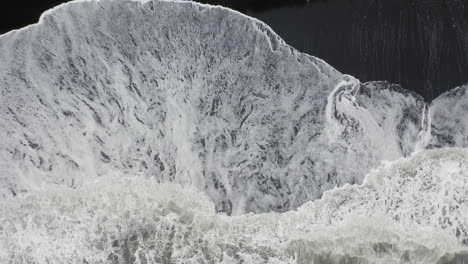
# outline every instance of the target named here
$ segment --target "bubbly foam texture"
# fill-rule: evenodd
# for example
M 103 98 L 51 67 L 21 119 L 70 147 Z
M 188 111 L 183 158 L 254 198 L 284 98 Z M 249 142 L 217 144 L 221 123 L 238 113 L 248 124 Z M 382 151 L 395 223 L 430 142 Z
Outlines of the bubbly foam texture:
M 442 147 L 447 146 L 468 147 L 468 118 L 466 113 L 468 110 L 468 85 L 455 88 L 439 96 L 431 105 L 430 112 L 428 117 L 431 123 L 431 132 L 432 136 L 428 144 L 428 148 Z
M 287 211 L 298 207 L 305 202 L 320 198 L 324 191 L 349 183 L 361 183 L 365 175 L 384 160 L 393 160 L 409 155 L 418 146 L 425 148 L 434 136 L 427 132 L 424 143 L 418 144 L 421 132 L 427 130 L 427 106 L 421 98 L 385 82 L 361 83 L 353 77 L 341 74 L 320 59 L 294 51 L 264 23 L 227 9 L 180 1 L 147 1 L 143 2 L 101 0 L 71 2 L 44 14 L 39 24 L 0 36 L 0 137 L 9 139 L 0 141 L 0 199 L 7 199 L 40 189 L 50 184 L 62 184 L 73 188 L 117 169 L 127 175 L 143 174 L 160 182 L 171 182 L 193 186 L 207 194 L 216 206 L 216 210 L 236 215 L 251 212 Z M 461 134 L 451 146 L 465 146 Z M 458 131 L 458 123 L 455 119 L 450 126 L 450 131 Z M 443 118 L 435 119 L 441 132 L 444 128 Z M 461 104 L 458 116 L 466 116 Z
M 385 164 L 368 175 L 362 185 L 347 186 L 326 192 L 322 199 L 307 203 L 296 211 L 284 213 L 250 214 L 239 216 L 229 216 L 215 212 L 214 204 L 204 194 L 189 188 L 173 184 L 158 184 L 154 181 L 143 177 L 105 177 L 73 190 L 60 185 L 22 199 L 2 202 L 0 208 L 0 246 L 0 260 L 18 263 L 51 263 L 66 262 L 103 263 L 168 263 L 179 262 L 198 263 L 202 262 L 237 263 L 243 261 L 247 263 L 337 263 L 341 261 L 355 263 L 453 263 L 467 259 L 466 247 L 468 222 L 467 205 L 468 151 L 459 149 L 443 149 L 420 152 L 408 158 Z
M 451 263 L 467 260 L 468 176 L 466 149 L 430 149 L 447 147 L 467 147 L 468 115 L 467 85 L 454 89 L 428 105 L 421 97 L 386 82 L 361 83 L 351 76 L 341 74 L 320 59 L 298 52 L 286 44 L 265 24 L 227 9 L 188 2 L 103 0 L 75 2 L 63 5 L 42 16 L 39 24 L 0 36 L 0 139 L 0 167 L 0 262 L 25 263 L 195 263 L 206 262 L 239 263 Z

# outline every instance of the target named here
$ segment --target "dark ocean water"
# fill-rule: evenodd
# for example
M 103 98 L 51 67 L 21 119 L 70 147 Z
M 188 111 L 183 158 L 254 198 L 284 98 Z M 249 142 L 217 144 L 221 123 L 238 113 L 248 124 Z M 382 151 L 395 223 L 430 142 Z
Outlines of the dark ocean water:
M 351 1 L 329 0 L 311 2 L 303 6 L 277 8 L 259 12 L 247 11 L 247 13 L 267 23 L 289 44 L 299 50 L 321 58 L 342 72 L 353 75 L 362 81 L 385 80 L 400 84 L 405 88 L 417 92 L 429 102 L 442 93 L 468 81 L 468 6 L 466 0 L 452 0 L 448 1 L 436 0 L 399 0 L 385 1 L 373 0 Z

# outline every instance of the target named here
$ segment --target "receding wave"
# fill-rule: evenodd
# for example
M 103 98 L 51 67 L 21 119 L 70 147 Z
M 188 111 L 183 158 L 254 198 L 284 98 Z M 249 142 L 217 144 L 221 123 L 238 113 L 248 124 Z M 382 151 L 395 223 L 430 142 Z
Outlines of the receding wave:
M 160 184 L 144 177 L 106 176 L 75 189 L 57 185 L 25 198 L 1 202 L 0 211 L 0 259 L 6 263 L 211 263 L 437 263 L 462 263 L 467 260 L 468 223 L 467 206 L 468 151 L 460 149 L 438 149 L 419 152 L 408 158 L 386 163 L 369 174 L 362 185 L 346 186 L 326 192 L 322 199 L 308 203 L 294 211 L 283 213 L 252 214 L 233 216 L 215 212 L 215 206 L 207 196 L 193 189 L 174 184 Z
M 428 104 L 418 95 L 386 82 L 363 83 L 349 75 L 340 73 L 322 60 L 296 51 L 285 43 L 264 23 L 224 8 L 183 1 L 149 1 L 102 0 L 72 2 L 45 13 L 38 24 L 0 36 L 0 217 L 0 263 L 390 263 L 468 263 L 468 149 L 468 124 L 468 85 L 455 88 Z
M 72 2 L 45 13 L 38 24 L 0 36 L 0 137 L 9 140 L 0 140 L 0 199 L 5 200 L 36 191 L 50 184 L 62 184 L 74 188 L 116 170 L 128 175 L 143 174 L 160 182 L 171 182 L 194 186 L 213 200 L 217 211 L 233 215 L 294 210 L 306 202 L 320 198 L 325 191 L 349 183 L 361 183 L 365 175 L 384 160 L 395 160 L 409 155 L 417 149 L 448 146 L 467 147 L 466 132 L 468 128 L 465 86 L 448 93 L 429 105 L 421 97 L 386 82 L 361 83 L 353 77 L 342 74 L 320 59 L 298 52 L 289 46 L 264 23 L 224 8 L 181 1 L 120 1 L 103 0 Z

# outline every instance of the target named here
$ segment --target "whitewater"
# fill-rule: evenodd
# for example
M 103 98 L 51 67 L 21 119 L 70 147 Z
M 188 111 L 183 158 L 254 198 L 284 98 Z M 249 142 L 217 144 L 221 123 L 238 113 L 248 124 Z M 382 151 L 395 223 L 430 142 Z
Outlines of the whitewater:
M 181 1 L 160 1 L 99 0 L 70 2 L 44 13 L 39 23 L 0 36 L 0 217 L 0 263 L 466 263 L 468 259 L 468 85 L 455 88 L 431 102 L 425 102 L 421 96 L 384 81 L 362 83 L 354 77 L 339 72 L 322 60 L 299 52 L 289 46 L 264 23 L 226 8 Z

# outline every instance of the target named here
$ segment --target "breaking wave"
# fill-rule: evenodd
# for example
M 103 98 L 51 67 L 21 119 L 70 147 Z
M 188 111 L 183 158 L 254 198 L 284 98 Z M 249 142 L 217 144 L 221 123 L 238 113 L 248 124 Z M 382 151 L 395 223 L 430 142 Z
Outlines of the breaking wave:
M 340 73 L 318 58 L 297 52 L 285 43 L 266 24 L 227 9 L 188 2 L 158 1 L 135 2 L 122 0 L 74 1 L 43 14 L 39 24 L 0 36 L 0 137 L 9 139 L 0 141 L 0 199 L 9 199 L 42 189 L 50 183 L 76 187 L 116 170 L 128 175 L 143 174 L 160 182 L 170 182 L 193 186 L 202 191 L 215 203 L 216 210 L 234 215 L 294 210 L 306 202 L 320 198 L 325 191 L 349 183 L 361 183 L 366 174 L 385 160 L 395 160 L 409 155 L 416 149 L 447 146 L 466 147 L 467 114 L 466 99 L 462 96 L 468 86 L 458 88 L 458 96 L 448 93 L 431 104 L 426 104 L 422 98 L 399 87 L 385 82 L 360 83 L 357 79 Z M 449 112 L 445 105 L 453 106 Z
M 461 263 L 468 258 L 466 247 L 468 240 L 468 194 L 468 151 L 460 149 L 440 149 L 419 152 L 408 158 L 386 163 L 369 174 L 362 185 L 349 185 L 326 192 L 322 199 L 308 203 L 294 211 L 283 213 L 250 214 L 239 216 L 229 216 L 215 212 L 214 204 L 203 194 L 193 189 L 174 184 L 159 184 L 152 180 L 141 177 L 108 176 L 74 189 L 58 186 L 49 186 L 48 190 L 31 195 L 26 198 L 2 202 L 0 209 L 0 246 L 7 251 L 0 251 L 0 260 L 16 263 L 182 263 L 435 263 Z
M 468 149 L 468 110 L 468 85 L 456 88 L 428 104 L 418 95 L 386 82 L 363 82 L 337 71 L 320 59 L 298 52 L 289 46 L 264 23 L 227 9 L 181 1 L 147 1 L 102 0 L 74 2 L 45 13 L 38 24 L 0 36 L 0 139 L 0 162 L 0 263 L 381 263 L 445 263 L 468 262 Z

